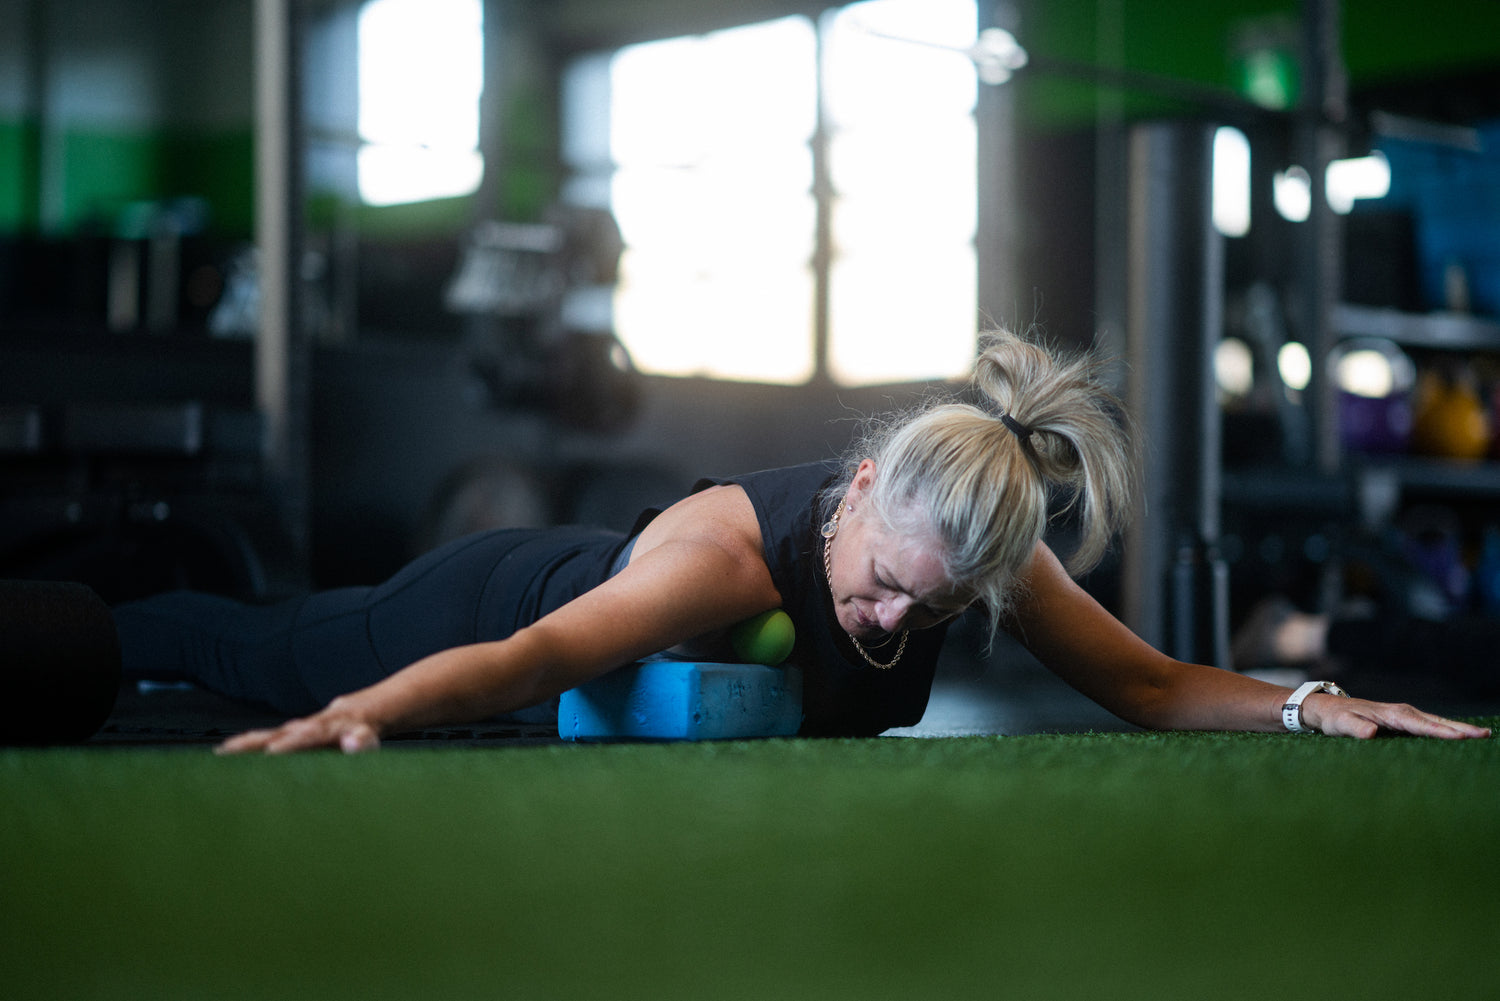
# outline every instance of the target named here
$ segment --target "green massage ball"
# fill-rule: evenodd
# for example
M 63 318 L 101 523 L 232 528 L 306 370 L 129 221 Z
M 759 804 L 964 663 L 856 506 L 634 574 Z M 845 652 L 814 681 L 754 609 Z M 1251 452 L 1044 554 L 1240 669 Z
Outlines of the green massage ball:
M 736 655 L 745 663 L 775 666 L 783 662 L 791 653 L 795 639 L 795 629 L 791 619 L 782 609 L 772 609 L 741 622 L 731 629 L 729 638 Z

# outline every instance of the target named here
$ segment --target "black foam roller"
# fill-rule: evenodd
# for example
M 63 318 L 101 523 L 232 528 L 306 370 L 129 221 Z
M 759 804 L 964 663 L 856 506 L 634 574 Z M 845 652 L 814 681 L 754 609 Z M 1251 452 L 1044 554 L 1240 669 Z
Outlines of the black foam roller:
M 60 582 L 0 581 L 0 744 L 66 743 L 86 740 L 102 726 L 113 708 L 121 680 L 120 646 L 109 608 L 97 594 L 84 585 Z

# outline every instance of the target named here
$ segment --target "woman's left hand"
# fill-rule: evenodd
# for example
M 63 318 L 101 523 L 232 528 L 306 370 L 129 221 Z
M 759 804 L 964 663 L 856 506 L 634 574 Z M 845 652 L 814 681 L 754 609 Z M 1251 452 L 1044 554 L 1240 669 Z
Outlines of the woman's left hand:
M 1340 697 L 1326 693 L 1314 693 L 1303 702 L 1303 719 L 1311 727 L 1329 735 L 1371 738 L 1383 731 L 1449 739 L 1486 738 L 1492 734 L 1489 729 L 1427 713 L 1406 704 L 1379 703 L 1361 699 Z

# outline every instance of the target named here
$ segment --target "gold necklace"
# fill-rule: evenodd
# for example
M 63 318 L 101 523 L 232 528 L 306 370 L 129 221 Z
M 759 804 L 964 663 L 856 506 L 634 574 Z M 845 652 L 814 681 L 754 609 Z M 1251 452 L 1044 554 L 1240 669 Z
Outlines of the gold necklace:
M 832 540 L 838 529 L 838 524 L 844 508 L 842 499 L 830 519 L 820 530 L 824 539 L 823 554 L 823 565 L 831 596 L 836 601 L 832 586 L 830 558 Z M 874 659 L 862 644 L 851 634 L 844 630 L 859 655 L 870 665 L 881 670 L 891 669 L 899 662 L 903 655 L 906 647 L 909 631 L 905 630 L 900 631 L 898 647 L 894 656 L 889 662 L 882 663 Z

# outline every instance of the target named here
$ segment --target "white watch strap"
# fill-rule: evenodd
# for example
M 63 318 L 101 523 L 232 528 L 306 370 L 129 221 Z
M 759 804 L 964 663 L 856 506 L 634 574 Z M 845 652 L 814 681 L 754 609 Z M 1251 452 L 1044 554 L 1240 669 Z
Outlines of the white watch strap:
M 1347 693 L 1334 683 L 1327 681 L 1307 681 L 1297 688 L 1282 707 L 1282 722 L 1287 730 L 1293 732 L 1309 732 L 1312 728 L 1304 725 L 1302 718 L 1302 703 L 1308 695 L 1318 692 L 1324 692 L 1340 697 L 1348 697 Z

